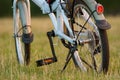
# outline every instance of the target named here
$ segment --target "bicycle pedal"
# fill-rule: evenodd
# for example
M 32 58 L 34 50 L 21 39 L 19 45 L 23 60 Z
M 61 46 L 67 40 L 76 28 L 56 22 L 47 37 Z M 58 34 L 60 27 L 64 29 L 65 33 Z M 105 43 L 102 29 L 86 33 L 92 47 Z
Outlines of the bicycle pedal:
M 45 65 L 48 65 L 52 63 L 57 62 L 57 59 L 53 57 L 52 58 L 48 58 L 36 61 L 37 65 L 37 67 Z

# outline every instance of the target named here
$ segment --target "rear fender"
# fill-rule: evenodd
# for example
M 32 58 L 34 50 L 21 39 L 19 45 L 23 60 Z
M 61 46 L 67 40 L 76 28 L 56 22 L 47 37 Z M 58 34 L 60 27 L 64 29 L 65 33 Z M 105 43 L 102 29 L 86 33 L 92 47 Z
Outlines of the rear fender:
M 99 14 L 96 12 L 94 12 L 93 15 L 96 21 L 96 25 L 101 29 L 105 29 L 106 30 L 111 28 L 110 24 L 107 22 L 103 14 Z M 91 11 L 95 11 L 96 9 L 96 7 L 98 3 L 94 0 L 82 0 L 86 5 L 87 3 L 87 5 L 90 9 Z

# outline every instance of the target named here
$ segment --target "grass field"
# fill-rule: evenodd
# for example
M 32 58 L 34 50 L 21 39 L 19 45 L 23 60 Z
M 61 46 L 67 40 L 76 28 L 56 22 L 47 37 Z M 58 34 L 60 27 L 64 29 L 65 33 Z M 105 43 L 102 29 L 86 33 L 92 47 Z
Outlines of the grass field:
M 18 65 L 17 61 L 16 56 L 14 45 L 13 30 L 13 25 L 12 18 L 0 18 L 0 80 L 120 80 L 120 16 L 110 16 L 106 18 L 112 26 L 113 27 L 109 30 L 108 31 L 108 35 L 110 47 L 110 63 L 109 70 L 107 75 L 99 74 L 93 73 L 95 72 L 90 72 L 86 73 L 76 69 L 71 61 L 66 70 L 61 75 L 60 71 L 64 65 L 66 53 L 65 55 L 64 52 L 65 54 L 67 50 L 62 48 L 63 47 L 57 39 L 55 41 L 57 44 L 55 48 L 57 53 L 56 53 L 58 58 L 58 62 L 53 64 L 41 67 L 36 67 L 36 63 L 35 62 L 36 60 L 51 56 L 51 53 L 48 41 L 46 34 L 46 32 L 51 30 L 52 29 L 52 25 L 50 20 L 47 18 L 32 18 L 32 28 L 34 35 L 34 42 L 32 43 L 31 52 L 32 52 L 31 57 L 31 62 L 29 66 L 22 66 Z

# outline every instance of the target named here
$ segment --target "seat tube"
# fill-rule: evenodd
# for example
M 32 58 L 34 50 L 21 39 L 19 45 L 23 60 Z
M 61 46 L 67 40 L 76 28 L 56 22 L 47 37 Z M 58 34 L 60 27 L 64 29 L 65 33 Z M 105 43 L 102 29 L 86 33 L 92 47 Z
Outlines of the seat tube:
M 17 4 L 20 14 L 20 18 L 23 29 L 23 33 L 27 34 L 31 32 L 31 26 L 30 28 L 31 24 L 31 19 L 30 6 L 30 1 L 28 0 L 18 0 Z
M 57 17 L 57 30 L 61 30 L 59 31 L 63 32 L 63 19 L 60 11 L 58 9 L 56 13 Z

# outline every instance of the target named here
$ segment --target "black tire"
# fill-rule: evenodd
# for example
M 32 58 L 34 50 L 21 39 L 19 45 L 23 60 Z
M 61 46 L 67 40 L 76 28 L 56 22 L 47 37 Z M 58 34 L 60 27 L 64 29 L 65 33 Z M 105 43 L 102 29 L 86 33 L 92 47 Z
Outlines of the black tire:
M 25 44 L 25 64 L 28 65 L 29 65 L 30 61 L 30 42 L 29 44 Z
M 74 32 L 75 36 L 78 36 L 77 42 L 84 40 L 85 41 L 85 39 L 84 38 L 83 39 L 81 35 L 78 36 L 80 30 L 81 30 L 80 34 L 84 33 L 84 34 L 87 34 L 87 36 L 89 36 L 89 38 L 87 37 L 87 39 L 92 39 L 91 42 L 83 43 L 83 44 L 80 43 L 80 46 L 78 46 L 78 50 L 76 50 L 76 52 L 74 53 L 74 56 L 73 56 L 73 62 L 75 63 L 76 67 L 81 68 L 83 71 L 93 70 L 97 72 L 102 72 L 103 71 L 103 73 L 107 73 L 108 70 L 108 67 L 109 67 L 109 43 L 108 43 L 107 33 L 106 30 L 102 30 L 102 29 L 100 29 L 96 26 L 96 24 L 95 24 L 95 19 L 93 15 L 90 18 L 89 20 L 91 19 L 95 26 L 93 26 L 91 27 L 91 25 L 89 25 L 88 21 L 86 25 L 84 25 L 87 20 L 85 20 L 85 22 L 81 22 L 80 24 L 79 21 L 76 21 L 77 18 L 78 18 L 79 15 L 80 19 L 82 19 L 82 15 L 83 17 L 86 17 L 86 16 L 84 16 L 84 12 L 83 11 L 85 11 L 85 14 L 89 14 L 89 16 L 91 15 L 92 12 L 90 10 L 87 5 L 84 2 L 79 0 L 78 2 L 76 2 L 74 7 L 74 12 L 73 12 L 73 15 L 75 20 L 75 23 L 73 23 L 71 22 L 72 24 L 71 25 L 73 25 L 72 29 L 73 29 L 73 32 Z M 81 25 L 83 26 L 83 25 L 86 27 L 84 28 L 82 30 Z M 84 47 L 86 47 L 86 45 L 88 45 L 88 49 L 87 48 L 84 50 Z M 79 29 L 76 29 L 76 27 L 79 27 Z M 72 10 L 68 9 L 69 11 L 72 11 Z M 92 29 L 94 29 L 93 31 Z M 83 20 L 84 21 L 84 19 Z M 89 50 L 89 49 L 91 49 Z M 87 13 L 86 12 L 87 12 Z M 96 26 L 96 27 L 95 26 Z M 92 27 L 93 27 L 93 28 Z M 85 29 L 86 28 L 86 29 Z M 92 28 L 92 29 L 91 29 Z M 95 29 L 94 29 L 95 28 Z M 82 49 L 83 49 L 83 50 Z
M 104 69 L 102 69 L 104 73 L 107 73 L 109 65 L 109 57 L 110 59 L 109 52 L 109 45 L 108 41 L 107 32 L 104 30 L 99 29 L 100 35 L 102 39 L 101 40 L 103 46 L 102 51 L 103 51 L 102 56 L 103 60 L 102 58 L 102 68 Z

